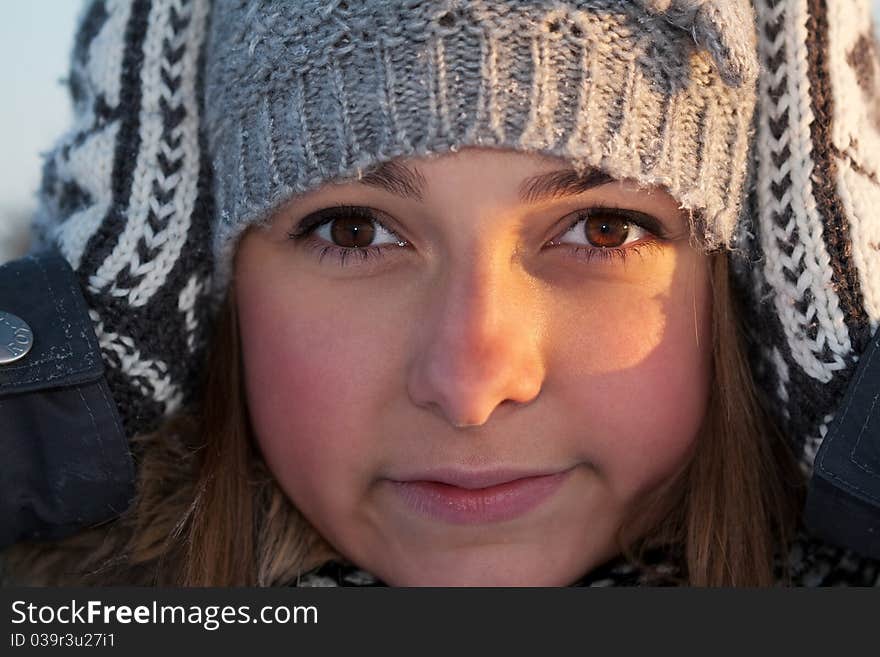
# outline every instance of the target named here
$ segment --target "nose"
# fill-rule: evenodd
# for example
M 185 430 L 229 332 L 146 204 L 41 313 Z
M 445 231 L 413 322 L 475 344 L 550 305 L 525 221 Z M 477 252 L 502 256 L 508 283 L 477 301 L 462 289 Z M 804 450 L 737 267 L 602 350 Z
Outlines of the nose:
M 503 261 L 490 262 L 488 258 L 472 257 L 468 263 L 450 267 L 427 299 L 425 332 L 409 375 L 408 385 L 410 398 L 414 403 L 439 415 L 456 428 L 484 425 L 498 407 L 530 403 L 537 397 L 543 385 L 544 367 L 540 352 L 543 325 L 538 288 L 529 284 L 524 270 Z

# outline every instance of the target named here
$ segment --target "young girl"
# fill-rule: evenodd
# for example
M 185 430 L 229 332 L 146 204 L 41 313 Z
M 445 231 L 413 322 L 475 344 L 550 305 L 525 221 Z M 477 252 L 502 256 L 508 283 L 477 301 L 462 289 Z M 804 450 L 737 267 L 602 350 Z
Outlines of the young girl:
M 138 495 L 122 518 L 55 544 L 18 546 L 6 556 L 12 577 L 30 583 L 269 585 L 382 582 L 393 585 L 545 585 L 643 583 L 710 585 L 877 583 L 877 563 L 822 544 L 799 528 L 806 475 L 880 315 L 880 287 L 870 203 L 880 201 L 876 55 L 866 2 L 842 10 L 802 1 L 377 2 L 93 1 L 78 33 L 70 82 L 79 122 L 47 161 L 37 244 L 56 244 L 80 276 L 138 471 Z

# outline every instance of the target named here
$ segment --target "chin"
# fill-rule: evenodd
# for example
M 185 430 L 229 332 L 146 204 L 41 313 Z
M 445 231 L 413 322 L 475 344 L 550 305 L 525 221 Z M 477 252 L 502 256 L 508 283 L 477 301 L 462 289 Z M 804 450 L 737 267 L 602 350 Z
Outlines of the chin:
M 565 587 L 576 581 L 594 565 L 591 561 L 562 563 L 545 549 L 529 554 L 498 554 L 497 549 L 492 551 L 482 550 L 475 554 L 449 554 L 433 555 L 403 564 L 384 564 L 372 570 L 389 586 L 404 587 Z

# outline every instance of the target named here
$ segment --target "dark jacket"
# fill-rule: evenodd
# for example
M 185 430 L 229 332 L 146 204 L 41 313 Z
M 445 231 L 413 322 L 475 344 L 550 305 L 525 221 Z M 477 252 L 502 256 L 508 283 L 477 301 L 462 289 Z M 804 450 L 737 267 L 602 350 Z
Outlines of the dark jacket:
M 0 314 L 0 369 L 0 547 L 27 539 L 57 539 L 83 528 L 114 517 L 126 509 L 134 494 L 134 470 L 128 444 L 120 423 L 118 412 L 105 377 L 101 352 L 78 281 L 64 257 L 51 251 L 28 256 L 0 266 Z M 27 347 L 28 336 L 33 342 L 25 356 L 9 362 L 11 357 Z

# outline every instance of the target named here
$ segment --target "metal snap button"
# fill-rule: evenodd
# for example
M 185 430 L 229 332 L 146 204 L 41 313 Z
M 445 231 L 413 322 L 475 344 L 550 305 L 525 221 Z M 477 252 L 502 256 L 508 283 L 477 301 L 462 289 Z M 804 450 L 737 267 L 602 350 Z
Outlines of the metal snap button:
M 26 356 L 33 346 L 33 333 L 26 322 L 13 314 L 0 310 L 0 366 L 17 361 Z

